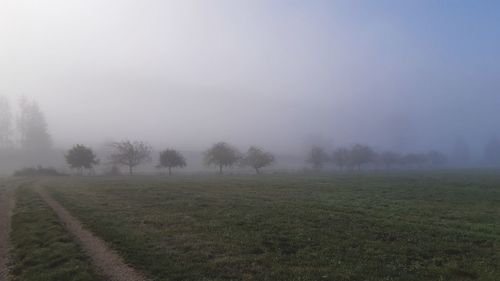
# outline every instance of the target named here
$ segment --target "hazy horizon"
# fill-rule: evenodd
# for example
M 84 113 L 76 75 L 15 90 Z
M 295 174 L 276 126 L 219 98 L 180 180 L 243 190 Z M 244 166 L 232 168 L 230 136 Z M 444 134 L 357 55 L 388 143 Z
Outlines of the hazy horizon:
M 13 106 L 22 95 L 37 100 L 45 114 L 56 148 L 66 148 L 75 143 L 99 145 L 111 140 L 132 139 L 144 140 L 159 148 L 164 146 L 193 151 L 203 150 L 216 141 L 226 141 L 242 148 L 255 144 L 278 153 L 294 153 L 313 143 L 335 146 L 364 142 L 377 148 L 400 151 L 449 150 L 457 139 L 464 139 L 477 154 L 489 138 L 500 133 L 500 16 L 500 3 L 494 1 L 468 2 L 410 1 L 122 1 L 1 1 L 0 8 L 0 94 L 9 98 Z

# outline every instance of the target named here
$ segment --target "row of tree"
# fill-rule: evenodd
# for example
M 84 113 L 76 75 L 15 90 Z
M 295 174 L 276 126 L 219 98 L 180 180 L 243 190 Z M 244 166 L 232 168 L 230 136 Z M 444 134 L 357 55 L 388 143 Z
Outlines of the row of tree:
M 422 153 L 409 153 L 405 154 L 389 151 L 377 152 L 368 145 L 356 144 L 350 147 L 340 147 L 330 152 L 319 146 L 313 146 L 309 152 L 307 162 L 312 165 L 314 170 L 322 170 L 327 164 L 334 164 L 339 170 L 350 169 L 360 169 L 364 166 L 370 165 L 375 168 L 393 169 L 398 168 L 428 168 L 442 167 L 450 161 L 445 154 L 434 150 Z M 223 142 L 218 142 L 204 152 L 204 163 L 208 166 L 216 166 L 221 175 L 224 168 L 236 165 L 253 168 L 259 174 L 261 169 L 272 164 L 275 160 L 274 155 L 255 146 L 250 147 L 244 155 L 233 146 Z M 144 142 L 121 141 L 111 144 L 113 152 L 107 161 L 115 167 L 123 166 L 128 167 L 129 174 L 133 174 L 133 169 L 137 166 L 151 161 L 152 148 Z M 76 145 L 66 154 L 66 159 L 69 165 L 81 172 L 85 169 L 89 169 L 100 163 L 91 149 L 82 145 Z M 156 168 L 166 168 L 171 175 L 173 168 L 181 168 L 186 166 L 186 159 L 180 152 L 174 149 L 167 149 L 159 153 L 159 163 Z M 500 141 L 494 137 L 485 147 L 486 159 L 492 164 L 500 164 Z
M 375 167 L 392 168 L 407 168 L 436 167 L 443 166 L 447 161 L 447 157 L 442 153 L 435 151 L 431 151 L 424 153 L 417 153 L 401 154 L 389 151 L 379 153 L 369 146 L 360 144 L 356 144 L 348 148 L 344 147 L 338 148 L 329 153 L 320 146 L 313 146 L 310 151 L 307 160 L 315 170 L 320 171 L 326 164 L 332 164 L 343 170 L 347 168 L 360 170 L 364 165 L 371 165 Z M 256 146 L 251 146 L 244 154 L 231 145 L 224 142 L 218 142 L 204 152 L 204 164 L 208 166 L 215 166 L 221 175 L 224 168 L 238 165 L 242 167 L 252 167 L 258 175 L 262 169 L 270 165 L 275 161 L 274 155 Z M 115 170 L 126 166 L 130 175 L 132 175 L 135 167 L 152 161 L 153 149 L 146 142 L 125 140 L 125 141 L 111 143 L 112 153 L 106 161 L 113 166 Z M 66 160 L 70 167 L 82 174 L 84 170 L 90 170 L 101 162 L 91 148 L 78 144 L 69 150 L 66 155 Z M 179 151 L 170 148 L 159 152 L 157 168 L 167 169 L 169 174 L 173 173 L 171 169 L 186 167 L 186 158 Z
M 310 163 L 315 170 L 321 170 L 327 164 L 332 163 L 342 171 L 346 168 L 361 170 L 362 166 L 370 164 L 375 167 L 392 168 L 404 167 L 408 168 L 435 167 L 443 166 L 447 161 L 446 155 L 437 151 L 431 151 L 424 153 L 416 153 L 402 154 L 390 151 L 381 152 L 377 152 L 369 146 L 360 144 L 355 144 L 349 148 L 343 147 L 337 148 L 329 154 L 324 148 L 317 146 L 313 146 L 310 151 L 306 162 Z
M 8 155 L 9 161 L 0 163 L 13 165 L 46 163 L 47 159 L 55 153 L 52 149 L 52 140 L 48 130 L 46 119 L 37 102 L 23 97 L 19 101 L 17 109 L 12 107 L 7 98 L 0 96 L 0 149 Z M 466 166 L 471 165 L 471 154 L 469 146 L 464 140 L 459 138 L 451 149 L 449 159 L 442 153 L 435 151 L 419 153 L 402 154 L 390 151 L 384 152 L 377 152 L 365 145 L 355 145 L 351 147 L 339 148 L 329 153 L 320 147 L 312 147 L 308 160 L 314 169 L 319 169 L 328 164 L 333 164 L 340 169 L 351 168 L 361 169 L 361 167 L 369 164 L 378 167 L 394 168 L 399 167 L 410 167 L 441 166 L 447 162 L 452 166 Z M 217 166 L 220 172 L 226 167 L 238 164 L 254 168 L 257 173 L 263 168 L 271 164 L 274 160 L 273 155 L 257 147 L 251 147 L 244 155 L 226 143 L 221 142 L 216 144 L 205 153 L 205 164 Z M 130 170 L 150 158 L 152 149 L 144 142 L 133 142 L 126 141 L 113 144 L 114 153 L 108 161 L 118 166 L 128 166 Z M 485 145 L 483 151 L 483 159 L 478 163 L 492 166 L 500 166 L 500 139 L 493 137 Z M 165 167 L 171 172 L 172 168 L 185 166 L 185 159 L 177 150 L 169 149 L 160 154 L 160 161 L 167 164 L 159 164 L 159 167 Z M 150 155 L 143 159 L 144 154 Z
M 246 153 L 242 154 L 234 147 L 224 142 L 219 142 L 210 147 L 204 154 L 204 163 L 208 166 L 216 166 L 221 175 L 224 168 L 239 164 L 238 165 L 252 167 L 258 174 L 265 167 L 271 165 L 274 161 L 274 156 L 270 153 L 263 150 L 255 146 L 250 147 Z M 146 142 L 124 140 L 120 142 L 115 142 L 111 144 L 113 152 L 107 160 L 115 168 L 122 166 L 127 167 L 130 175 L 133 175 L 134 168 L 141 164 L 151 162 L 152 158 L 152 148 Z M 96 155 L 92 149 L 81 144 L 77 144 L 68 151 L 65 156 L 68 165 L 82 174 L 84 170 L 90 170 L 100 162 Z M 186 159 L 180 152 L 174 149 L 167 149 L 159 152 L 159 163 L 156 168 L 166 168 L 171 175 L 173 168 L 181 168 L 186 166 Z
M 272 164 L 275 160 L 274 155 L 261 149 L 261 148 L 252 145 L 245 154 L 241 154 L 236 148 L 224 142 L 220 142 L 215 144 L 204 153 L 204 161 L 205 165 L 209 166 L 213 165 L 218 167 L 219 173 L 222 174 L 223 168 L 226 167 L 230 167 L 237 164 L 253 168 L 256 173 L 260 173 L 261 169 Z

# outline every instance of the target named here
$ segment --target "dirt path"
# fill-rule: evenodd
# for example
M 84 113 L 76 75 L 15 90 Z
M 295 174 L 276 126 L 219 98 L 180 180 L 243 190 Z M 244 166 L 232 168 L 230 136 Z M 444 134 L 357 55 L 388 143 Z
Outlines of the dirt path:
M 141 274 L 129 266 L 125 264 L 122 258 L 108 247 L 103 240 L 94 235 L 89 231 L 83 228 L 82 224 L 75 218 L 63 207 L 46 192 L 43 187 L 37 186 L 35 189 L 43 200 L 54 210 L 59 218 L 64 224 L 68 231 L 74 236 L 75 236 L 82 247 L 87 253 L 90 256 L 93 263 L 102 273 L 107 279 L 105 280 L 116 281 L 146 281 L 147 279 Z
M 9 280 L 8 260 L 9 246 L 9 237 L 11 226 L 11 218 L 13 209 L 15 204 L 14 200 L 13 189 L 5 185 L 0 186 L 0 281 L 4 281 Z

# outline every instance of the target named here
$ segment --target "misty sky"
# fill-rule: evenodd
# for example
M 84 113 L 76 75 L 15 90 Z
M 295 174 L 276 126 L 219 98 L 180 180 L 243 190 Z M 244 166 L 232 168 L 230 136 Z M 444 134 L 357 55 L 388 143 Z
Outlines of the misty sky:
M 66 146 L 75 142 L 96 144 L 125 138 L 146 140 L 155 145 L 165 145 L 194 150 L 203 149 L 215 141 L 224 140 L 244 147 L 253 143 L 280 152 L 299 148 L 311 142 L 339 145 L 359 142 L 371 144 L 378 148 L 399 150 L 448 149 L 457 138 L 463 138 L 472 145 L 481 145 L 496 133 L 500 137 L 500 1 L 254 1 L 249 1 L 57 0 L 42 1 L 0 0 L 0 93 L 15 102 L 22 95 L 36 99 L 46 114 L 56 146 Z

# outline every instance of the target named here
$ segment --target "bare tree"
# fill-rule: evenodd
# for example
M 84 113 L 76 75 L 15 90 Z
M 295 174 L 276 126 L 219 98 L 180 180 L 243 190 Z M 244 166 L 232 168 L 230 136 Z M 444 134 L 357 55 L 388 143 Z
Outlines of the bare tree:
M 99 161 L 94 153 L 92 149 L 80 144 L 77 144 L 71 148 L 65 156 L 67 162 L 71 168 L 78 170 L 80 175 L 82 175 L 84 169 L 92 169 L 94 165 L 98 165 Z
M 129 174 L 133 176 L 133 168 L 143 163 L 151 161 L 151 156 L 152 148 L 147 144 L 143 142 L 137 141 L 132 142 L 128 140 L 124 140 L 124 141 L 112 143 L 112 146 L 115 151 L 110 157 L 112 163 L 119 165 L 127 166 L 129 169 Z
M 218 142 L 205 152 L 204 157 L 204 161 L 207 166 L 214 165 L 219 168 L 219 174 L 222 174 L 223 167 L 226 167 L 234 165 L 241 158 L 239 153 L 237 149 L 224 142 Z
M 322 169 L 324 165 L 329 159 L 328 155 L 322 147 L 317 146 L 313 146 L 310 151 L 309 154 L 307 161 L 308 163 L 312 164 L 313 168 L 318 171 Z
M 169 176 L 171 173 L 172 168 L 179 167 L 185 167 L 186 165 L 186 161 L 183 155 L 179 152 L 173 149 L 167 149 L 159 153 L 160 154 L 159 163 L 158 167 L 161 168 L 163 167 L 168 169 Z
M 274 157 L 271 153 L 263 151 L 262 149 L 254 146 L 253 146 L 248 149 L 248 150 L 245 156 L 242 160 L 243 165 L 252 167 L 257 172 L 255 173 L 260 174 L 260 169 L 267 166 L 271 165 L 274 161 Z

